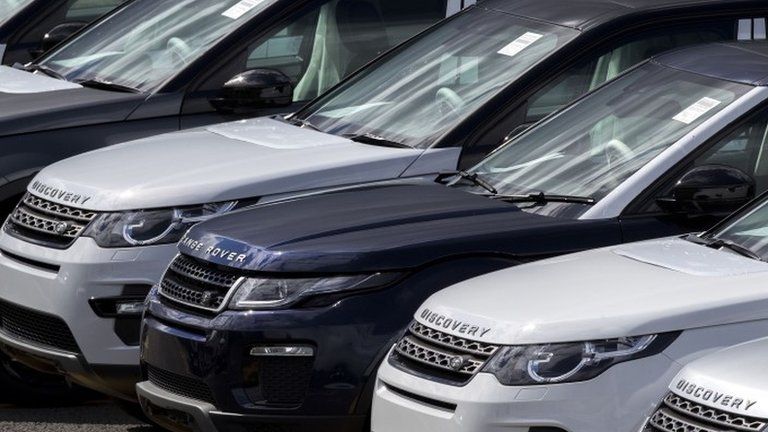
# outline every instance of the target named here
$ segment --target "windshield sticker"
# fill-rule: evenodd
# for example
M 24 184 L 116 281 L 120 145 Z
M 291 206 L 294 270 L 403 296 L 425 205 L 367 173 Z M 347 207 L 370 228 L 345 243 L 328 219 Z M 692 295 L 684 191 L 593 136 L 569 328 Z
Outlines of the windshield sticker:
M 3 60 L 5 51 L 6 49 L 6 45 L 4 44 L 0 44 L 0 62 Z
M 234 6 L 222 13 L 223 16 L 233 19 L 238 19 L 251 10 L 264 1 L 265 0 L 242 0 Z
M 505 55 L 512 58 L 544 36 L 544 35 L 532 32 L 527 32 L 510 43 L 497 52 L 500 54 Z
M 720 104 L 722 102 L 708 97 L 704 97 L 675 116 L 673 119 L 686 124 L 691 124 L 705 114 Z

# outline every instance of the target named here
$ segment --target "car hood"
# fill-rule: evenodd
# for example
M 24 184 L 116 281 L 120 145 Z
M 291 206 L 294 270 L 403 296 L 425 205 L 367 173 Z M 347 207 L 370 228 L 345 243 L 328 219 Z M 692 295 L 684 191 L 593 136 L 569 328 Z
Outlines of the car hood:
M 5 66 L 0 66 L 0 137 L 19 134 L 113 122 L 125 120 L 136 107 L 145 99 L 146 95 L 114 92 L 85 88 L 79 85 L 45 76 L 15 69 Z
M 659 333 L 757 319 L 768 318 L 768 263 L 755 261 L 730 252 L 715 250 L 677 238 L 671 238 L 623 245 L 555 258 L 492 273 L 463 282 L 434 295 L 415 313 L 418 321 L 458 336 L 468 336 L 453 325 L 460 322 L 488 330 L 481 339 L 487 342 L 506 345 L 567 342 Z
M 534 215 L 519 210 L 516 206 L 436 184 L 400 184 L 366 187 L 260 206 L 237 212 L 197 225 L 179 245 L 182 252 L 223 265 L 254 271 L 271 272 L 323 273 L 370 272 L 415 268 L 439 260 L 464 256 L 515 256 L 561 253 L 563 245 L 583 249 L 600 238 L 615 244 L 619 239 L 606 234 L 607 221 L 579 221 Z
M 751 417 L 768 418 L 768 365 L 765 360 L 768 349 L 768 338 L 740 344 L 706 356 L 694 361 L 681 370 L 669 386 L 671 391 L 685 398 L 717 409 Z
M 64 204 L 75 204 L 90 210 L 110 211 L 177 206 L 234 200 L 395 178 L 400 175 L 423 154 L 423 150 L 382 147 L 357 143 L 341 137 L 298 127 L 271 118 L 259 118 L 162 135 L 109 147 L 64 160 L 45 169 L 29 185 L 30 192 Z M 458 156 L 458 149 L 441 149 L 429 151 L 444 156 L 437 171 L 455 166 Z M 85 202 L 67 201 L 67 195 L 88 198 Z

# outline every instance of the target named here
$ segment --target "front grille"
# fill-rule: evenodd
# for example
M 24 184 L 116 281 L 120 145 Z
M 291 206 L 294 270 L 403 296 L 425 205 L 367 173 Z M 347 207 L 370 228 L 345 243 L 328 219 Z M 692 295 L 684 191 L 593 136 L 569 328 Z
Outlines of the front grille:
M 74 208 L 51 202 L 27 193 L 15 209 L 7 221 L 6 230 L 12 235 L 31 242 L 59 248 L 65 248 L 71 245 L 99 213 Z
M 178 255 L 170 265 L 165 274 L 160 284 L 160 293 L 164 298 L 191 308 L 212 312 L 219 312 L 224 306 L 224 302 L 230 290 L 234 287 L 240 276 L 234 272 L 222 270 L 208 263 L 201 262 L 183 255 Z
M 760 432 L 765 430 L 768 425 L 768 419 L 762 419 L 734 414 L 697 403 L 679 396 L 673 393 L 669 393 L 665 397 L 662 405 L 649 419 L 642 432 L 732 432 L 736 431 L 751 432 Z
M 396 345 L 390 360 L 396 366 L 427 378 L 456 385 L 462 385 L 469 381 L 483 366 L 494 353 L 498 350 L 499 346 L 461 338 L 441 332 L 414 321 L 409 327 L 406 335 L 401 338 Z
M 213 405 L 215 402 L 211 389 L 203 382 L 197 379 L 188 377 L 171 372 L 151 365 L 147 365 L 147 377 L 149 381 L 158 387 L 167 391 L 184 397 L 209 403 Z
M 0 301 L 0 329 L 8 335 L 23 342 L 29 342 L 78 354 L 80 350 L 70 330 L 64 321 L 59 318 L 15 305 L 4 301 Z

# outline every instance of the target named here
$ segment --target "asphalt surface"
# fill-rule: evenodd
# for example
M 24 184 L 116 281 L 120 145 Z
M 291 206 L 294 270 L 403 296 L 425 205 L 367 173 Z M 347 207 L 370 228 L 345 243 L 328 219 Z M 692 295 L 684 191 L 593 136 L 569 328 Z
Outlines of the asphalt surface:
M 80 406 L 55 408 L 39 407 L 30 408 L 7 405 L 0 405 L 0 432 L 160 432 L 160 430 L 143 424 L 124 413 L 118 408 L 107 401 L 94 401 Z

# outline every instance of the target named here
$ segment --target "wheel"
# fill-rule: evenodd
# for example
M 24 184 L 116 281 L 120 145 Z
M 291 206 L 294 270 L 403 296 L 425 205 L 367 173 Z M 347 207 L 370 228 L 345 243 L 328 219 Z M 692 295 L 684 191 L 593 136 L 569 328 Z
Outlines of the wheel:
M 57 406 L 77 404 L 98 397 L 93 393 L 78 386 L 72 386 L 60 375 L 50 374 L 37 371 L 13 360 L 3 353 L 0 354 L 0 400 L 5 403 L 32 406 Z

